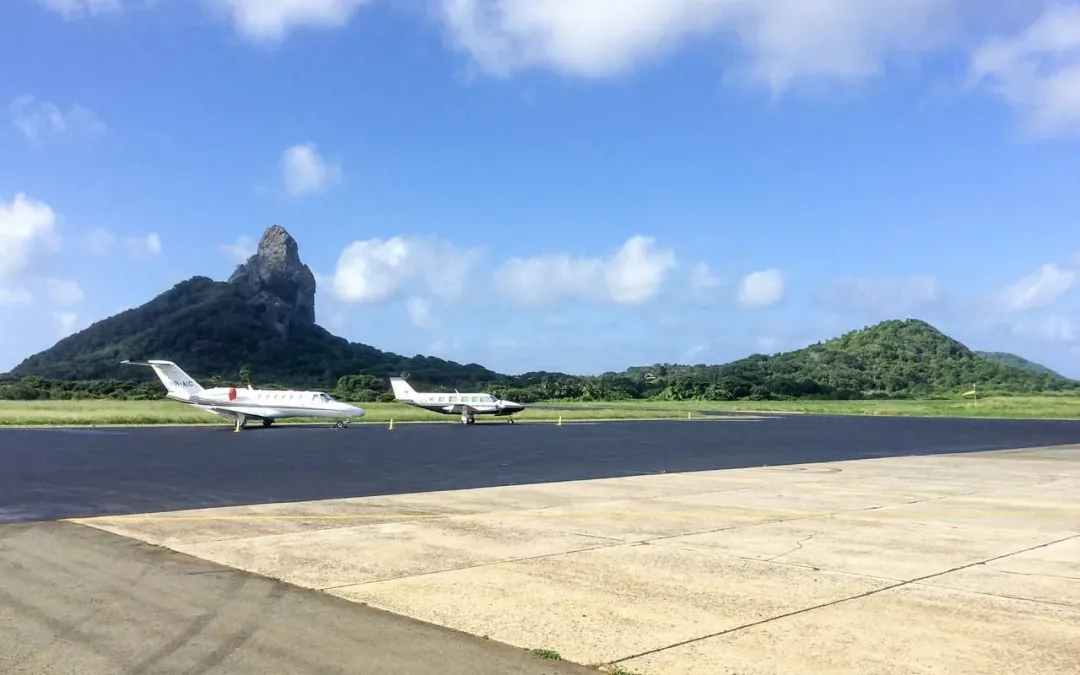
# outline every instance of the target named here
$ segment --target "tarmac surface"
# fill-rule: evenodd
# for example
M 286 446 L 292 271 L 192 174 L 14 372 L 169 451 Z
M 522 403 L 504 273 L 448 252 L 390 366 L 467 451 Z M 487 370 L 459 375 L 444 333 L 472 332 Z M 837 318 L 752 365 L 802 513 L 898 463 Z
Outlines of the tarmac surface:
M 405 673 L 579 675 L 590 670 L 566 661 L 537 659 L 525 649 L 551 649 L 577 664 L 615 664 L 634 674 L 845 675 L 981 675 L 992 672 L 1076 675 L 1080 663 L 1080 422 L 773 416 L 751 419 L 545 424 L 252 429 L 236 435 L 229 427 L 0 430 L 0 519 L 0 570 L 0 672 L 101 674 Z
M 750 419 L 727 417 L 713 419 L 550 424 L 536 423 L 465 425 L 398 424 L 392 431 L 382 426 L 253 428 L 235 434 L 231 427 L 44 428 L 0 430 L 0 524 L 200 508 L 398 494 L 608 478 L 637 475 L 785 465 L 908 455 L 924 455 L 1080 443 L 1080 421 L 1044 421 L 777 415 Z

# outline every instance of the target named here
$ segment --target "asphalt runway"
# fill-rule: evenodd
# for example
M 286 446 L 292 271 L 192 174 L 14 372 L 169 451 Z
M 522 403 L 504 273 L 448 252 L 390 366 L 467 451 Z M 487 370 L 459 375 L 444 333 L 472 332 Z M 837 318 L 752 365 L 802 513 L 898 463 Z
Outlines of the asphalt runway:
M 234 433 L 231 427 L 52 428 L 0 430 L 0 524 L 224 506 L 316 500 L 605 478 L 641 474 L 784 465 L 906 455 L 924 455 L 1080 443 L 1080 421 L 995 420 L 777 415 L 755 420 L 690 421 L 685 420 L 550 424 L 398 425 L 392 430 L 376 425 L 345 428 L 284 426 Z

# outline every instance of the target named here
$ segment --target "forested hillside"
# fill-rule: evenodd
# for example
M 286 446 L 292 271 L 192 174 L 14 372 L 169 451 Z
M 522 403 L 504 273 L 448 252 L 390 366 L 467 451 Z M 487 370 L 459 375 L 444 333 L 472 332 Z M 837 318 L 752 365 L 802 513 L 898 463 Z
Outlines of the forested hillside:
M 499 374 L 475 363 L 463 364 L 422 355 L 407 357 L 337 337 L 315 323 L 316 279 L 300 258 L 297 243 L 283 227 L 274 224 L 264 232 L 256 252 L 224 282 L 194 276 L 140 306 L 98 322 L 27 359 L 0 380 L 0 398 L 19 399 L 108 397 L 141 399 L 162 397 L 165 391 L 149 369 L 121 365 L 122 360 L 169 359 L 206 385 L 255 383 L 260 387 L 329 389 L 342 398 L 355 401 L 390 400 L 388 377 L 406 376 L 417 389 L 490 391 L 521 402 L 561 399 L 607 400 L 660 398 L 721 400 L 814 398 L 825 399 L 954 396 L 976 384 L 985 393 L 1020 393 L 1073 390 L 1080 384 L 1024 361 L 1011 361 L 998 354 L 986 359 L 921 320 L 887 321 L 800 350 L 769 356 L 757 355 L 718 366 L 653 365 L 589 378 L 556 373 Z
M 975 351 L 976 354 L 990 361 L 997 363 L 1014 366 L 1032 372 L 1044 374 L 1059 378 L 1064 376 L 1041 364 L 1036 363 L 1014 354 L 1005 352 L 997 352 Z
M 244 360 L 254 348 L 259 354 L 275 354 L 273 350 L 243 342 L 245 327 L 230 325 L 223 312 L 212 330 L 198 320 L 178 324 L 194 352 L 223 362 L 244 363 L 243 371 L 210 371 L 196 362 L 190 371 L 207 384 L 255 382 L 259 387 L 300 386 L 328 389 L 340 397 L 356 401 L 390 400 L 387 377 L 399 374 L 409 377 L 414 386 L 438 390 L 481 389 L 527 403 L 543 400 L 624 400 L 628 399 L 713 400 L 924 398 L 959 396 L 976 384 L 983 395 L 1078 391 L 1080 382 L 1047 372 L 985 358 L 921 320 L 891 320 L 795 351 L 768 356 L 756 355 L 722 365 L 655 364 L 590 377 L 551 373 L 532 373 L 515 376 L 499 374 L 477 365 L 464 365 L 423 357 L 406 358 L 342 340 L 318 328 L 290 343 L 292 351 L 309 339 L 314 347 L 298 356 L 278 350 L 280 362 L 267 355 L 258 361 Z M 64 398 L 77 397 L 158 398 L 165 390 L 139 369 L 128 378 L 90 381 L 61 381 L 32 376 L 0 385 L 0 398 Z M 193 280 L 187 288 L 181 285 L 179 293 L 227 293 L 207 280 Z M 123 349 L 117 351 L 108 334 L 125 330 L 121 323 L 99 337 L 111 360 L 129 357 Z M 139 354 L 155 349 L 153 342 L 131 348 Z M 72 349 L 70 359 L 79 359 L 87 343 Z M 170 316 L 184 315 L 161 307 Z M 223 356 L 217 345 L 229 345 Z

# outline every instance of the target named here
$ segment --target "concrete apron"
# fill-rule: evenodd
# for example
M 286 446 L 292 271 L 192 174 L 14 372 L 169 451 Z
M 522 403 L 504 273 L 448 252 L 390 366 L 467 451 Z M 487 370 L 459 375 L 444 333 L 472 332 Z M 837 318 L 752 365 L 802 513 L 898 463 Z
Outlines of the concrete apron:
M 577 663 L 619 665 L 626 671 L 655 675 L 694 673 L 786 674 L 1028 673 L 1074 675 L 1080 671 L 1080 448 L 1066 447 L 944 456 L 892 458 L 680 474 L 650 475 L 587 481 L 73 520 L 198 557 L 524 648 L 550 649 Z

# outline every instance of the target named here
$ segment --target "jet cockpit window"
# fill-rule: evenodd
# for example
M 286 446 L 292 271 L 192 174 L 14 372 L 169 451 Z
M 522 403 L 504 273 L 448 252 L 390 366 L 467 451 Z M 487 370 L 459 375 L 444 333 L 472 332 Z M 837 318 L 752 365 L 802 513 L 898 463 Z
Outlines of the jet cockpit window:
M 331 402 L 333 401 L 332 397 L 325 393 L 320 393 L 318 397 L 319 400 L 323 402 Z

